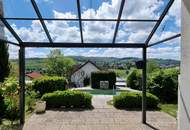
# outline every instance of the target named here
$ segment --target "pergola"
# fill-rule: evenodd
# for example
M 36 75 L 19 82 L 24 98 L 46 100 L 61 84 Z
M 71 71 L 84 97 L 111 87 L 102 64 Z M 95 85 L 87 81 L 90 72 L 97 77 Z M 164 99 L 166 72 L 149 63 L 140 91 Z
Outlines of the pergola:
M 125 0 L 121 0 L 121 2 L 118 14 L 117 19 L 85 19 L 81 18 L 81 11 L 80 0 L 76 0 L 77 6 L 78 18 L 73 19 L 69 18 L 43 18 L 37 4 L 35 0 L 31 0 L 31 1 L 33 8 L 37 15 L 37 18 L 31 18 L 9 17 L 5 17 L 1 15 L 0 17 L 1 21 L 4 25 L 11 33 L 18 42 L 10 41 L 4 39 L 0 39 L 1 42 L 11 44 L 19 47 L 19 73 L 20 95 L 20 121 L 23 125 L 25 118 L 24 112 L 25 108 L 25 48 L 34 47 L 41 47 L 54 48 L 58 47 L 63 48 L 142 48 L 143 65 L 142 70 L 142 96 L 143 94 L 142 103 L 142 123 L 146 123 L 146 81 L 147 75 L 146 71 L 147 55 L 147 48 L 154 46 L 181 36 L 181 34 L 177 34 L 173 36 L 161 40 L 154 43 L 150 44 L 150 41 L 153 36 L 161 23 L 168 12 L 174 1 L 175 0 L 170 0 L 164 8 L 164 9 L 159 18 L 160 19 L 121 19 L 121 18 L 125 4 Z M 118 33 L 118 29 L 121 21 L 126 22 L 155 22 L 155 24 L 147 38 L 145 42 L 141 43 L 116 43 L 116 38 Z M 83 30 L 82 21 L 112 21 L 116 23 L 113 37 L 112 42 L 108 43 L 97 43 L 99 42 L 91 43 L 85 43 L 83 37 Z M 80 36 L 81 42 L 55 42 L 53 41 L 48 29 L 47 30 L 46 22 L 44 22 L 49 20 L 54 21 L 74 21 L 79 22 Z M 35 41 L 24 42 L 19 36 L 16 32 L 14 28 L 9 24 L 8 20 L 39 20 L 47 37 L 49 41 L 47 42 L 33 42 Z

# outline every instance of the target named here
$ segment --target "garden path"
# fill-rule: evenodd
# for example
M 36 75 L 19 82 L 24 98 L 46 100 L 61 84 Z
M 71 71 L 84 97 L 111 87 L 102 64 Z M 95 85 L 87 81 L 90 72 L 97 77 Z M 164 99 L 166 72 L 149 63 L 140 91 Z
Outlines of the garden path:
M 94 109 L 86 110 L 76 109 L 68 110 L 47 110 L 45 114 L 39 114 L 41 115 L 34 114 L 27 120 L 23 128 L 23 130 L 153 130 L 177 130 L 176 125 L 176 119 L 163 112 L 157 111 L 148 111 L 147 114 L 147 125 L 142 124 L 141 121 L 141 111 L 133 111 L 119 110 L 107 104 L 106 102 L 113 98 L 110 96 L 96 95 L 98 96 L 93 96 L 92 103 L 94 107 Z

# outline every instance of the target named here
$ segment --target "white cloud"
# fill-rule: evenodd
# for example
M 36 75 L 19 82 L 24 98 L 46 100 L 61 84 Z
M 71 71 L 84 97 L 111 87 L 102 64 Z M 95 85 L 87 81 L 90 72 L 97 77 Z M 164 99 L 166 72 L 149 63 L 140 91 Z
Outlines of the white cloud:
M 179 28 L 181 24 L 181 0 L 175 0 L 172 6 L 169 11 L 169 16 L 170 16 L 174 17 L 175 21 L 175 23 Z
M 159 10 L 164 4 L 162 0 L 129 0 L 131 1 L 126 1 L 125 6 L 123 13 L 122 18 L 127 18 L 150 19 L 156 19 L 160 14 Z M 80 42 L 80 34 L 78 22 L 60 21 L 45 21 L 48 29 L 52 37 L 55 42 Z M 85 42 L 112 42 L 116 22 L 91 22 L 83 22 L 83 33 Z M 151 30 L 154 25 L 150 23 L 126 22 L 121 22 L 121 26 L 118 33 L 117 42 L 144 42 Z M 115 56 L 119 57 L 134 56 L 141 56 L 141 49 L 124 49 L 124 51 L 121 49 L 106 49 L 102 51 L 94 49 L 84 51 L 80 51 L 72 49 L 68 49 L 64 50 L 67 55 L 82 55 L 87 56 L 85 55 L 92 56 Z M 117 18 L 121 0 L 113 0 L 110 2 L 103 2 L 98 9 L 85 9 L 82 13 L 82 18 Z M 38 21 L 33 21 L 29 27 L 20 27 L 15 24 L 12 25 L 21 38 L 25 41 L 39 41 L 43 42 L 48 40 L 43 29 Z M 179 25 L 180 17 L 180 13 L 175 11 L 181 9 L 178 5 L 180 0 L 176 0 L 176 1 L 171 10 L 168 16 L 168 20 L 170 17 L 174 17 L 176 21 L 176 25 L 180 26 Z M 70 12 L 60 12 L 56 10 L 53 10 L 54 18 L 77 18 L 78 16 Z M 160 54 L 161 57 L 165 57 L 158 52 L 164 51 L 162 54 L 171 55 L 172 57 L 176 57 L 173 52 L 169 52 L 168 50 L 159 49 L 158 47 L 157 51 L 158 55 L 157 55 L 152 52 L 157 50 L 155 49 L 150 49 L 149 53 L 151 57 L 156 57 Z M 44 57 L 46 52 L 40 51 L 35 51 L 35 49 L 28 49 L 26 55 L 28 57 L 37 57 L 39 56 Z M 176 33 L 170 31 L 166 31 L 159 35 L 155 35 L 151 41 L 157 41 L 172 35 Z M 11 51 L 13 56 L 15 52 L 14 48 L 10 47 L 10 53 Z M 12 40 L 10 34 L 8 37 Z M 172 44 L 172 42 L 168 42 L 168 44 Z M 48 0 L 44 0 L 45 2 L 50 1 Z

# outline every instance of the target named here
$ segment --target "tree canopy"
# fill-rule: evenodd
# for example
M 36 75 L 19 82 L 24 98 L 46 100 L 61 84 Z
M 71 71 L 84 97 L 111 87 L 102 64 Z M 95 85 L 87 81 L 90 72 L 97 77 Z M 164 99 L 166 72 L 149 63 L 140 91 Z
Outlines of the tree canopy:
M 70 72 L 73 66 L 74 64 L 75 66 L 75 61 L 71 58 L 63 56 L 65 55 L 63 54 L 62 54 L 60 49 L 56 49 L 51 51 L 50 52 L 48 55 L 47 61 L 46 64 L 47 74 L 49 75 L 56 76 L 60 76 L 69 77 Z

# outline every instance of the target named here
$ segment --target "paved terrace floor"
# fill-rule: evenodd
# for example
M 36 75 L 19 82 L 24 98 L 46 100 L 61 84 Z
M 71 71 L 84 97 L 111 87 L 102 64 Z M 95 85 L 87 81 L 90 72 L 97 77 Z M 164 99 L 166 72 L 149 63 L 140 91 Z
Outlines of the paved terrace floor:
M 147 114 L 147 125 L 142 124 L 141 121 L 141 111 L 133 111 L 119 110 L 114 108 L 106 103 L 108 101 L 113 98 L 111 97 L 113 96 L 104 96 L 101 95 L 97 96 L 93 96 L 93 100 L 92 101 L 94 108 L 95 109 L 89 110 L 82 110 L 78 109 L 72 110 L 48 110 L 45 114 L 41 114 L 39 115 L 33 114 L 26 122 L 24 127 L 22 128 L 25 130 L 176 130 L 176 119 L 172 117 L 165 113 L 157 111 L 148 111 Z

